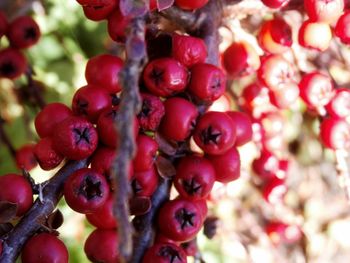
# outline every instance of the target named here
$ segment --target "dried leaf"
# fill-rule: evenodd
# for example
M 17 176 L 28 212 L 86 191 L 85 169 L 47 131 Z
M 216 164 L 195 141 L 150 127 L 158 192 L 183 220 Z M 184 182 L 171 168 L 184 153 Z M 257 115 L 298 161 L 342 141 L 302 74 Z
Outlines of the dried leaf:
M 138 216 L 141 215 L 145 214 L 151 209 L 152 205 L 151 201 L 149 197 L 134 197 L 129 200 L 130 212 L 130 214 Z
M 174 3 L 174 0 L 157 0 L 157 7 L 159 11 L 162 11 L 166 9 L 171 7 Z
M 132 1 L 128 0 L 120 0 L 119 5 L 120 10 L 123 16 L 134 16 L 132 17 L 140 16 L 144 15 L 148 10 L 148 6 L 146 5 L 145 1 L 141 0 L 136 0 Z
M 9 222 L 16 217 L 17 209 L 17 204 L 5 201 L 0 201 L 0 224 L 8 223 Z
M 162 156 L 158 156 L 155 165 L 156 163 L 156 165 L 159 175 L 163 177 L 164 178 L 169 178 L 175 176 L 176 172 L 176 170 L 172 162 L 164 157 Z
M 158 133 L 155 134 L 155 139 L 157 142 L 159 146 L 159 150 L 164 153 L 170 156 L 172 156 L 176 154 L 177 150 L 177 146 L 176 144 L 172 144 L 169 142 Z
M 56 210 L 48 216 L 46 224 L 50 229 L 57 229 L 63 224 L 64 220 L 64 218 L 61 212 L 58 209 Z

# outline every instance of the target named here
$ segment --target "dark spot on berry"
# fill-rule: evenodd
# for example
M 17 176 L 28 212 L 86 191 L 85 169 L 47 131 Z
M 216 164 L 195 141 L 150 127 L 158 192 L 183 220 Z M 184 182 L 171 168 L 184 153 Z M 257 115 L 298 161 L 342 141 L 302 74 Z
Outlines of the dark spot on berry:
M 26 28 L 24 34 L 24 38 L 30 40 L 35 40 L 37 37 L 37 30 L 36 32 L 35 28 L 31 27 L 27 27 L 29 28 Z
M 149 101 L 145 100 L 143 102 L 141 111 L 139 115 L 141 116 L 139 117 L 148 117 L 148 116 L 151 111 L 151 105 Z
M 202 187 L 201 184 L 197 182 L 194 178 L 191 178 L 191 180 L 184 180 L 183 182 L 183 186 L 186 192 L 190 195 L 200 194 L 199 193 Z
M 85 196 L 88 200 L 90 200 L 96 197 L 102 197 L 101 184 L 101 182 L 99 181 L 95 182 L 90 176 L 86 176 L 85 180 L 84 180 L 80 186 L 79 190 L 79 194 L 81 194 Z
M 212 80 L 211 88 L 215 90 L 217 90 L 221 88 L 221 81 L 219 77 L 215 77 L 213 81 Z
M 213 130 L 212 126 L 209 126 L 208 128 L 201 131 L 200 136 L 201 141 L 206 145 L 212 143 L 217 144 L 219 139 L 220 139 L 221 133 L 217 131 Z
M 74 128 L 73 131 L 75 135 L 76 145 L 77 145 L 81 143 L 81 141 L 85 141 L 88 144 L 90 144 L 90 141 L 89 128 L 84 128 L 83 130 L 76 128 Z
M 161 69 L 154 67 L 150 74 L 150 78 L 154 81 L 155 85 L 158 86 L 163 82 L 163 79 L 164 71 Z
M 88 101 L 87 101 L 83 99 L 78 99 L 77 102 L 78 109 L 78 113 L 83 115 L 87 115 L 87 109 L 89 105 Z
M 185 208 L 183 208 L 176 212 L 175 217 L 178 222 L 181 226 L 181 229 L 183 229 L 187 227 L 191 227 L 194 226 L 194 220 L 195 214 L 193 213 L 188 212 Z
M 170 260 L 169 263 L 175 263 L 177 259 L 178 260 L 180 261 L 182 260 L 180 255 L 178 251 L 175 249 L 169 246 L 162 246 L 159 251 L 158 255 L 159 255 L 164 258 L 168 258 Z
M 11 75 L 15 73 L 16 72 L 16 68 L 14 64 L 9 61 L 7 62 L 6 62 L 0 65 L 0 73 L 5 76 Z

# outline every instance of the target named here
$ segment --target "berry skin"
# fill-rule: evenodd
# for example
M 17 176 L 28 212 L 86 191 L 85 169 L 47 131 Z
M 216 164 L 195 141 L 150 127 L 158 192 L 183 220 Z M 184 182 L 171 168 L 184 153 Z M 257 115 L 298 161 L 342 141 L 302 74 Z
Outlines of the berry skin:
M 97 147 L 98 141 L 98 137 L 97 132 L 93 125 L 85 119 L 80 117 L 71 116 L 73 117 L 69 117 L 57 125 L 53 135 L 53 145 L 55 150 L 64 156 L 71 160 L 81 160 L 90 156 L 94 152 Z
M 215 179 L 215 171 L 213 166 L 210 161 L 202 157 L 198 156 L 188 156 L 181 159 L 179 164 L 177 168 L 176 175 L 174 179 L 174 184 L 181 197 L 192 201 L 194 200 L 203 199 L 207 197 L 212 189 Z
M 68 251 L 66 247 L 62 241 L 52 234 L 46 233 L 40 233 L 30 238 L 26 243 L 22 251 L 21 258 L 23 263 L 53 263 L 51 262 L 60 263 L 68 263 L 69 256 Z
M 96 21 L 100 21 L 106 19 L 113 11 L 118 5 L 119 0 L 104 0 L 98 2 L 100 3 L 83 5 L 83 10 L 86 17 L 91 20 Z
M 195 105 L 185 99 L 177 97 L 168 99 L 164 102 L 165 110 L 165 114 L 163 118 L 159 129 L 161 133 L 165 138 L 169 140 L 180 141 L 187 139 L 190 135 L 196 121 L 198 115 L 198 111 Z
M 131 179 L 131 187 L 133 192 L 135 196 L 138 196 L 151 197 L 157 188 L 158 184 L 158 174 L 154 166 L 152 166 L 149 170 L 141 172 L 138 172 L 134 173 Z
M 300 45 L 306 48 L 313 49 L 321 52 L 326 50 L 329 46 L 332 38 L 332 32 L 330 27 L 327 23 L 317 22 L 312 22 L 309 20 L 305 21 L 304 21 L 300 29 L 299 28 L 298 39 Z
M 247 143 L 252 140 L 253 133 L 252 128 L 252 122 L 250 118 L 246 113 L 235 111 L 229 111 L 225 113 L 230 116 L 234 123 L 236 128 L 236 139 L 235 146 L 241 146 Z
M 136 141 L 137 147 L 136 155 L 133 161 L 133 165 L 135 173 L 136 172 L 142 172 L 151 169 L 156 159 L 158 148 L 158 144 L 155 140 L 148 136 L 142 134 L 138 136 Z
M 85 242 L 84 249 L 85 253 L 89 260 L 93 262 L 114 263 L 119 263 L 119 259 L 118 243 L 119 243 L 117 234 L 115 230 L 111 230 L 95 229 L 89 236 Z
M 332 118 L 328 118 L 323 120 L 320 126 L 320 138 L 323 143 L 325 146 L 334 150 L 341 149 L 349 149 L 350 147 L 350 126 L 345 120 Z
M 165 113 L 165 110 L 163 102 L 158 97 L 151 94 L 145 93 L 141 93 L 142 101 L 142 105 L 141 112 L 137 115 L 139 122 L 140 126 L 142 130 L 151 131 L 156 131 Z
M 113 214 L 113 206 L 114 198 L 112 194 L 111 193 L 109 197 L 106 201 L 102 206 L 95 211 L 96 212 L 86 214 L 87 219 L 91 224 L 97 228 L 102 229 L 114 229 L 118 226 L 117 225 L 116 219 Z
M 172 38 L 172 57 L 179 61 L 180 63 L 189 68 L 190 68 L 196 64 L 200 63 L 204 63 L 207 56 L 207 49 L 205 44 L 203 40 L 199 38 L 184 35 L 174 34 Z
M 208 0 L 190 0 L 192 1 L 184 0 L 175 0 L 175 5 L 176 5 L 180 8 L 186 10 L 193 10 L 201 8 L 207 4 Z
M 187 263 L 186 253 L 185 253 L 183 249 L 176 245 L 172 243 L 164 242 L 160 243 L 155 244 L 147 250 L 143 258 L 142 263 Z
M 349 105 L 350 97 L 350 90 L 346 88 L 343 88 L 335 90 L 336 93 L 329 103 L 326 107 L 328 113 L 332 116 L 338 118 L 345 118 L 349 116 L 350 116 L 350 103 Z
M 233 121 L 226 113 L 220 112 L 207 112 L 200 118 L 194 132 L 193 138 L 196 143 L 205 153 L 213 155 L 219 155 L 224 153 L 228 150 L 235 144 L 236 138 L 236 129 Z
M 112 39 L 113 40 L 119 43 L 124 43 L 126 39 L 126 34 L 125 36 L 126 29 L 130 22 L 130 18 L 123 16 L 119 9 L 120 8 L 116 8 L 110 15 L 108 19 L 108 31 L 109 35 Z
M 8 22 L 5 14 L 1 11 L 0 12 L 0 39 L 6 34 L 8 27 Z
M 15 174 L 7 174 L 0 177 L 0 189 L 2 189 L 0 192 L 0 201 L 5 201 L 17 204 L 17 211 L 16 215 L 21 216 L 29 210 L 32 205 L 33 201 L 33 194 L 31 186 L 27 180 L 23 176 Z
M 302 231 L 301 231 L 300 227 L 299 227 L 295 225 L 288 225 L 282 222 L 277 221 L 273 221 L 271 222 L 267 222 L 269 223 L 265 226 L 265 230 L 268 235 L 272 241 L 275 245 L 279 245 L 283 243 L 286 244 L 292 244 L 296 242 L 301 239 L 302 235 Z
M 350 43 L 350 33 L 348 29 L 348 27 L 350 23 L 350 11 L 346 11 L 338 20 L 334 31 L 335 35 L 340 39 L 342 43 L 349 45 Z
M 36 145 L 34 149 L 34 153 L 37 160 L 39 164 L 42 169 L 48 171 L 53 169 L 57 167 L 63 160 L 64 159 L 62 155 L 55 151 L 53 147 L 53 141 L 51 137 L 45 137 L 47 138 L 42 138 Z
M 201 100 L 208 102 L 212 102 L 216 100 L 224 94 L 226 86 L 226 78 L 222 70 L 215 66 L 210 64 L 199 63 L 193 66 L 191 70 L 191 81 L 189 87 L 189 91 L 195 96 Z
M 29 171 L 38 165 L 37 161 L 34 155 L 34 150 L 35 144 L 27 144 L 25 145 L 24 145 L 16 151 L 16 164 L 19 169 L 26 169 L 24 170 Z
M 262 0 L 263 4 L 268 7 L 275 9 L 280 8 L 286 6 L 289 2 L 291 0 Z
M 112 99 L 106 90 L 102 89 L 99 87 L 91 85 L 88 85 L 81 88 L 76 91 L 72 101 L 72 109 L 74 114 L 87 117 L 88 120 L 93 123 L 97 123 L 96 122 L 101 112 L 112 107 Z
M 235 147 L 233 147 L 221 155 L 211 155 L 207 156 L 215 170 L 216 174 L 215 180 L 220 182 L 223 183 L 227 183 L 235 180 L 239 178 L 240 174 L 240 168 L 241 164 L 240 157 L 239 153 Z
M 67 118 L 73 115 L 72 111 L 65 105 L 61 103 L 51 103 L 47 105 L 37 114 L 37 115 L 35 119 L 35 127 L 36 131 L 41 138 L 52 136 L 54 132 L 56 125 L 60 123 Z
M 86 66 L 85 77 L 89 85 L 90 84 L 95 85 L 99 87 L 108 91 L 108 93 L 116 93 L 121 91 L 121 87 L 119 84 L 119 79 L 118 75 L 120 71 L 123 66 L 123 61 L 119 57 L 107 54 L 103 54 L 94 57 L 89 60 Z
M 160 58 L 152 61 L 147 64 L 143 73 L 143 79 L 148 90 L 153 94 L 158 96 L 167 97 L 173 95 L 182 91 L 185 89 L 188 82 L 188 73 L 186 68 L 180 63 L 176 60 L 171 58 Z
M 235 78 L 253 74 L 260 66 L 260 59 L 258 55 L 254 49 L 251 45 L 245 42 L 235 42 L 230 45 L 223 54 L 223 64 L 225 69 L 230 77 Z
M 158 219 L 158 225 L 160 230 L 162 234 L 171 239 L 175 241 L 184 242 L 188 241 L 194 238 L 197 234 L 202 226 L 203 221 L 202 214 L 198 206 L 191 202 L 184 199 L 175 199 L 164 204 L 161 208 L 159 212 Z
M 12 47 L 21 48 L 19 49 L 28 48 L 32 46 L 38 42 L 41 35 L 39 27 L 33 18 L 29 16 L 22 16 L 15 19 L 15 20 L 10 23 L 7 33 L 8 38 Z
M 273 204 L 281 203 L 282 202 L 284 197 L 287 192 L 287 187 L 284 181 L 276 177 L 267 182 L 263 189 L 262 195 L 267 202 Z
M 277 172 L 279 168 L 279 161 L 277 157 L 268 151 L 262 151 L 260 157 L 255 159 L 252 164 L 252 168 L 258 177 L 265 181 L 271 180 L 276 177 L 275 175 Z
M 311 21 L 328 23 L 329 24 L 336 22 L 343 12 L 344 8 L 344 0 L 305 0 L 304 2 L 304 6 L 307 13 Z
M 279 85 L 279 88 L 272 91 L 270 89 L 269 94 L 270 102 L 275 106 L 280 109 L 287 109 L 296 102 L 299 97 L 299 89 L 297 84 L 293 82 L 289 82 L 289 83 Z
M 22 75 L 26 71 L 27 67 L 27 61 L 25 57 L 22 53 L 22 52 L 16 49 L 12 48 L 7 48 L 0 51 L 0 78 L 2 78 L 15 79 Z
M 81 213 L 92 213 L 104 205 L 108 198 L 110 190 L 107 182 L 104 176 L 97 172 L 92 169 L 86 168 L 82 168 L 70 175 L 64 185 L 63 193 L 66 201 L 69 206 L 75 211 Z

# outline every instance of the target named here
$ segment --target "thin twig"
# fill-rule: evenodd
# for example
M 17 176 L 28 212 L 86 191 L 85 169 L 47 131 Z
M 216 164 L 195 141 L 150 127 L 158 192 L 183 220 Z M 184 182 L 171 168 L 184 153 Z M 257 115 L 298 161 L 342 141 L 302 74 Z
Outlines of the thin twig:
M 3 120 L 0 116 L 0 140 L 8 149 L 10 153 L 14 160 L 16 159 L 16 152 L 15 148 L 7 135 L 4 129 L 5 120 Z

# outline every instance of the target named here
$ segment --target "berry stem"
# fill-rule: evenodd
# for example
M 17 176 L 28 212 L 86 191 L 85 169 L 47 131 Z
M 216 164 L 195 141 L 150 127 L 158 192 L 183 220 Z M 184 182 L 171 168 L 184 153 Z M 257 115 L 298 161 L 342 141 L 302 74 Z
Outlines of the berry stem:
M 6 133 L 4 129 L 5 120 L 0 117 L 0 140 L 8 149 L 10 153 L 14 160 L 16 159 L 16 151 L 12 143 Z

